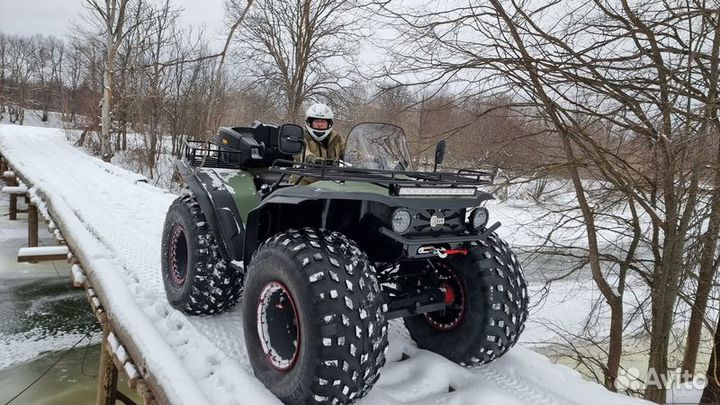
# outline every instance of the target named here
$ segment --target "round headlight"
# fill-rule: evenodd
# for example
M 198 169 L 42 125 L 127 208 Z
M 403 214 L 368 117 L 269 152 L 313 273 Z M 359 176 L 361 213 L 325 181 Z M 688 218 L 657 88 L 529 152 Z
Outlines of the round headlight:
M 485 227 L 488 222 L 489 218 L 489 213 L 487 209 L 483 207 L 479 207 L 474 210 L 471 214 L 470 219 L 470 223 L 473 229 L 473 230 L 477 231 Z
M 406 209 L 400 208 L 395 210 L 392 216 L 392 227 L 394 232 L 402 234 L 408 231 L 411 225 L 412 219 L 411 213 Z

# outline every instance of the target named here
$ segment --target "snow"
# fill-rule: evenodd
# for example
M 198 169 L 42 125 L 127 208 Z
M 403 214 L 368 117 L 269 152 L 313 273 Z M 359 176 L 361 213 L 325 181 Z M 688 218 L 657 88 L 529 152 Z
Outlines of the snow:
M 74 285 L 79 287 L 84 285 L 88 282 L 84 274 L 82 268 L 78 265 L 76 264 L 71 267 L 71 269 L 73 280 Z
M 388 355 L 389 364 L 383 369 L 379 382 L 363 402 L 368 403 L 417 403 L 520 404 L 526 403 L 539 404 L 577 404 L 581 403 L 626 404 L 638 401 L 624 396 L 611 394 L 599 385 L 585 382 L 577 372 L 566 367 L 552 364 L 543 356 L 521 347 L 515 347 L 504 356 L 487 366 L 475 368 L 463 368 L 434 353 L 417 349 L 406 334 L 399 332 L 399 324 L 394 321 L 391 330 L 390 351 Z M 403 354 L 409 358 L 402 361 Z
M 28 247 L 19 249 L 18 256 L 31 256 L 35 255 L 39 256 L 68 254 L 68 246 L 43 246 L 41 247 Z
M 107 341 L 109 345 L 112 352 L 116 352 L 120 346 L 120 344 L 117 338 L 114 333 L 112 333 L 112 332 L 108 334 Z
M 23 186 L 6 186 L 1 188 L 3 193 L 12 194 L 23 194 L 27 193 L 27 188 Z
M 125 363 L 123 367 L 128 378 L 131 379 L 139 378 L 140 377 L 139 372 L 138 372 L 136 367 L 131 364 L 133 363 Z
M 699 388 L 689 388 L 682 386 L 684 387 L 674 388 L 668 391 L 667 397 L 668 403 L 677 404 L 697 404 L 699 403 L 703 393 L 703 389 Z
M 42 121 L 42 116 L 43 114 L 41 110 L 25 109 L 23 126 L 44 127 L 51 128 L 64 128 L 67 124 L 71 124 L 63 121 L 62 113 L 51 111 L 48 112 L 48 121 Z M 15 125 L 19 124 L 11 124 L 9 120 L 9 114 L 5 113 L 0 113 L 0 124 Z
M 115 353 L 118 359 L 122 364 L 126 363 L 129 359 L 128 355 L 124 346 L 120 346 L 116 352 Z
M 170 306 L 165 296 L 160 271 L 160 243 L 165 212 L 176 196 L 142 181 L 144 177 L 101 161 L 71 147 L 63 130 L 0 125 L 0 150 L 35 193 L 43 198 L 54 219 L 63 225 L 65 236 L 77 249 L 74 254 L 84 258 L 84 273 L 106 294 L 105 309 L 115 321 L 132 333 L 135 345 L 141 350 L 146 368 L 165 389 L 169 401 L 175 404 L 215 403 L 220 404 L 248 403 L 259 404 L 281 403 L 253 375 L 245 348 L 240 307 L 218 316 L 188 317 Z M 496 362 L 478 368 L 464 368 L 436 354 L 418 349 L 408 336 L 401 322 L 393 321 L 390 327 L 388 361 L 376 386 L 359 404 L 451 403 L 456 404 L 586 403 L 625 404 L 640 401 L 607 391 L 600 385 L 583 380 L 580 374 L 564 366 L 553 364 L 545 357 L 519 345 Z M 517 215 L 512 213 L 499 210 L 500 215 Z
M 63 348 L 68 349 L 74 346 L 78 341 L 84 337 L 88 338 L 86 342 L 88 344 L 93 344 L 98 343 L 101 339 L 88 337 L 86 332 L 80 331 L 58 334 L 40 327 L 37 327 L 19 334 L 0 335 L 0 350 L 3 354 L 0 357 L 0 370 L 5 368 L 21 363 L 33 360 L 39 356 Z M 42 335 L 42 339 L 37 337 Z

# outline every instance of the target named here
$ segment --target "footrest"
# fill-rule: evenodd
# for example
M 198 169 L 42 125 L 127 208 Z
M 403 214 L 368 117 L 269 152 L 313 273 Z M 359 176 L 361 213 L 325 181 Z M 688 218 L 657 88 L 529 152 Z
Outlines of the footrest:
M 20 248 L 18 254 L 18 262 L 38 262 L 43 261 L 66 260 L 69 251 L 67 246 L 51 246 L 47 247 L 34 247 Z

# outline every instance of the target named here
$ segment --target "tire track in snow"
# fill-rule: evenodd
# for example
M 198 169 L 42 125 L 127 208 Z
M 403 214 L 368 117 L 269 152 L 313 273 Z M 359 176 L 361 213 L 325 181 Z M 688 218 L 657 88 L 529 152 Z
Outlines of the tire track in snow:
M 541 387 L 517 376 L 500 370 L 491 363 L 483 366 L 477 367 L 471 369 L 473 374 L 480 378 L 490 380 L 496 385 L 507 392 L 511 393 L 519 399 L 524 402 L 536 404 L 568 405 L 572 404 L 562 397 L 550 395 L 546 387 Z
M 454 363 L 434 353 L 418 349 L 400 320 L 393 320 L 390 324 L 390 350 L 388 354 L 388 361 L 375 388 L 376 394 L 369 396 L 366 403 L 386 402 L 405 403 L 456 403 L 459 396 L 476 397 L 492 391 L 495 397 L 489 402 L 500 403 L 520 403 L 562 405 L 571 404 L 564 396 L 550 391 L 540 382 L 530 381 L 512 370 L 506 372 L 503 359 L 480 367 L 465 367 Z
M 466 393 L 473 397 L 470 393 L 476 392 L 480 395 L 490 390 L 500 395 L 492 402 L 505 403 L 521 403 L 562 405 L 571 404 L 563 395 L 555 395 L 539 382 L 533 382 L 511 371 L 504 371 L 503 359 L 480 367 L 463 367 L 433 353 L 417 348 L 400 320 L 393 320 L 390 325 L 390 350 L 388 356 L 389 360 L 375 388 L 383 398 L 370 396 L 367 403 L 386 402 L 390 399 L 399 403 L 453 403 L 461 396 Z

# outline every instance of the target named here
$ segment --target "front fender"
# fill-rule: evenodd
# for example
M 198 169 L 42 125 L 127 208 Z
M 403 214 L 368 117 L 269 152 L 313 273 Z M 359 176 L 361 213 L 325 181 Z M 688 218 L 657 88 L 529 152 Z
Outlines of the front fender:
M 245 229 L 234 200 L 231 194 L 220 177 L 213 170 L 196 170 L 179 159 L 176 164 L 185 182 L 195 197 L 208 223 L 210 229 L 217 242 L 221 254 L 224 259 L 230 261 L 240 261 L 244 259 L 244 241 Z

